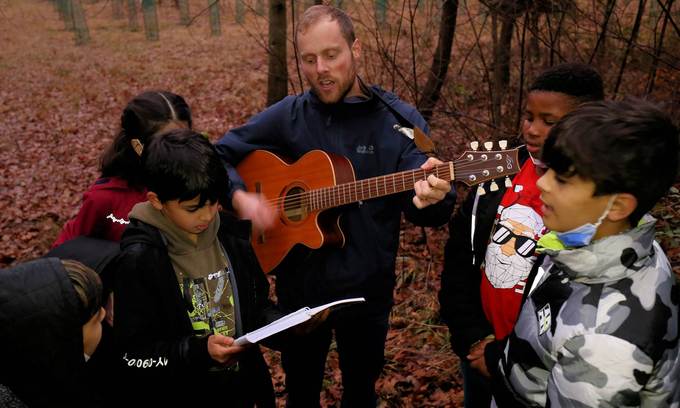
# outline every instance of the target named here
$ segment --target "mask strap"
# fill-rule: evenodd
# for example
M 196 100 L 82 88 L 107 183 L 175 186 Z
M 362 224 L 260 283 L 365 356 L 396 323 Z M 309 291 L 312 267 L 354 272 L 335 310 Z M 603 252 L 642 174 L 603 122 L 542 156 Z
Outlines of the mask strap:
M 614 194 L 609 200 L 607 205 L 604 211 L 600 217 L 598 219 L 594 225 L 596 226 L 594 227 L 599 227 L 605 218 L 608 214 L 612 207 L 615 199 L 616 199 L 617 195 L 618 194 Z

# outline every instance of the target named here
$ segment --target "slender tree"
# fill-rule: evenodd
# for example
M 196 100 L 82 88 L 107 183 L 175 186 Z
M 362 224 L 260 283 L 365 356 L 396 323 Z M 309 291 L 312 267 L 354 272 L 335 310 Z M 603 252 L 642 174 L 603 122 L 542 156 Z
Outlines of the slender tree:
M 236 23 L 241 24 L 243 24 L 245 20 L 245 7 L 244 0 L 235 0 L 235 19 Z
M 657 39 L 654 52 L 654 57 L 653 61 L 651 65 L 646 88 L 646 94 L 648 95 L 652 93 L 654 88 L 656 74 L 657 72 L 659 60 L 663 47 L 664 38 L 670 15 L 668 12 L 663 12 L 663 20 L 661 30 Z M 665 10 L 671 10 L 674 0 L 668 0 L 664 9 Z
M 388 0 L 375 0 L 375 15 L 376 21 L 380 24 L 381 24 L 385 23 L 386 19 L 387 12 Z
M 188 26 L 190 22 L 189 0 L 177 0 L 178 7 L 180 15 L 180 23 L 181 25 Z
M 434 109 L 441 94 L 441 90 L 446 78 L 450 61 L 453 42 L 455 34 L 458 5 L 458 0 L 444 0 L 442 7 L 438 43 L 433 58 L 431 67 L 428 74 L 428 78 L 420 100 L 417 105 L 426 120 L 430 120 Z
M 208 0 L 209 8 L 209 16 L 211 31 L 211 36 L 221 36 L 220 13 L 220 9 L 219 0 Z
M 145 28 L 145 32 L 147 40 L 152 41 L 159 41 L 159 26 L 157 13 L 156 0 L 142 0 L 142 8 L 144 24 Z
M 287 69 L 287 32 L 286 9 L 285 0 L 270 0 L 269 9 L 269 53 L 268 76 L 267 105 L 271 105 L 279 101 L 287 95 L 288 72 Z
M 128 22 L 128 26 L 129 30 L 134 32 L 139 31 L 138 15 L 137 10 L 137 4 L 138 0 L 127 0 Z
M 64 22 L 65 28 L 68 31 L 74 31 L 73 9 L 73 5 L 72 0 L 58 0 L 60 5 L 61 15 Z
M 602 21 L 600 25 L 600 32 L 593 50 L 592 51 L 589 60 L 589 64 L 592 64 L 596 56 L 601 56 L 602 51 L 600 51 L 605 49 L 604 44 L 606 39 L 606 35 L 609 22 L 614 9 L 616 5 L 616 0 L 608 0 L 605 9 Z
M 123 7 L 123 0 L 112 0 L 113 16 L 114 19 L 122 19 L 124 18 Z
M 623 56 L 617 77 L 616 83 L 613 90 L 612 95 L 613 93 L 612 99 L 615 99 L 618 93 L 619 89 L 625 69 L 630 52 L 637 38 L 639 31 L 646 4 L 646 0 L 639 0 L 638 5 L 638 10 L 635 19 L 631 34 L 627 42 L 626 48 Z
M 70 0 L 72 4 L 71 8 L 73 16 L 73 20 L 75 36 L 75 45 L 82 45 L 86 44 L 90 42 L 90 36 L 81 0 Z

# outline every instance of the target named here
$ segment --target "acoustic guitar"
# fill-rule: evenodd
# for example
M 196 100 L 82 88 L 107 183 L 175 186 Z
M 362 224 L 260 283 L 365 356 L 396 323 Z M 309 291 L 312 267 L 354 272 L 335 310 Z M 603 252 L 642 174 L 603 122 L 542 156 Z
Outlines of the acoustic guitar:
M 356 181 L 351 162 L 345 157 L 317 150 L 310 151 L 294 162 L 287 161 L 273 153 L 262 150 L 253 151 L 241 161 L 236 169 L 245 182 L 247 191 L 263 194 L 278 212 L 278 217 L 273 227 L 260 234 L 253 234 L 252 243 L 256 255 L 264 272 L 269 273 L 279 264 L 296 244 L 302 244 L 314 250 L 326 245 L 344 246 L 345 237 L 340 227 L 338 214 L 327 210 L 352 203 L 412 190 L 416 181 L 425 179 L 431 174 L 448 181 L 460 181 L 470 186 L 500 177 L 517 173 L 520 169 L 516 149 L 492 151 L 492 145 L 487 141 L 484 150 L 466 151 L 456 160 L 439 165 L 430 170 L 415 169 Z M 499 189 L 493 181 L 490 187 L 491 191 Z M 511 181 L 506 177 L 506 185 Z

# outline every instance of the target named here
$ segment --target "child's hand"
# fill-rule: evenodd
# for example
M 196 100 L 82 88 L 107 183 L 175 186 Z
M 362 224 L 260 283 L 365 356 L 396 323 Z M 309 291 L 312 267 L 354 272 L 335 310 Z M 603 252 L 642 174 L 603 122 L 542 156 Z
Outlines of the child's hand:
M 238 355 L 245 350 L 245 347 L 233 345 L 234 341 L 233 337 L 229 337 L 218 334 L 208 336 L 208 351 L 212 359 L 224 365 L 228 366 L 235 363 L 238 359 Z
M 470 347 L 469 353 L 466 357 L 469 361 L 471 367 L 475 369 L 486 378 L 490 378 L 490 374 L 487 367 L 484 354 L 485 348 L 488 344 L 494 341 L 493 337 L 489 338 L 486 338 L 477 342 Z

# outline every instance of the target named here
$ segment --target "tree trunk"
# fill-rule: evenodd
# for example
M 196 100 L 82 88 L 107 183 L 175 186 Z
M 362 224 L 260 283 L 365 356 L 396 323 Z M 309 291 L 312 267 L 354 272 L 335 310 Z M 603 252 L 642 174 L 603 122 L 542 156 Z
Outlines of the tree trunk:
M 526 37 L 527 27 L 529 23 L 529 19 L 533 18 L 530 10 L 525 13 L 521 38 L 520 41 L 520 66 L 519 75 L 518 96 L 517 101 L 515 106 L 517 107 L 515 124 L 514 125 L 514 129 L 520 129 L 521 120 L 524 109 L 524 103 L 523 99 L 524 97 L 525 67 L 526 57 L 525 53 L 526 45 Z
M 606 39 L 606 35 L 609 22 L 614 9 L 616 4 L 616 0 L 607 0 L 607 2 L 599 34 L 594 48 L 590 56 L 588 63 L 592 64 L 595 58 L 601 59 L 605 48 L 604 43 Z
M 72 0 L 58 0 L 59 2 L 60 13 L 63 19 L 66 31 L 74 31 L 73 9 Z
M 647 84 L 646 89 L 646 94 L 648 95 L 652 93 L 654 88 L 656 72 L 658 67 L 659 57 L 661 54 L 666 30 L 670 16 L 669 12 L 664 12 L 664 19 L 662 25 L 661 31 L 659 35 L 659 39 L 655 49 L 654 55 L 654 59 L 651 67 Z M 668 0 L 668 1 L 664 10 L 670 11 L 672 7 L 674 0 Z
M 208 0 L 209 8 L 209 16 L 211 31 L 211 36 L 221 36 L 220 13 L 220 9 L 219 0 Z
M 128 24 L 129 30 L 135 32 L 139 30 L 139 27 L 137 13 L 137 0 L 127 0 L 128 20 Z
M 236 23 L 241 24 L 243 24 L 245 19 L 245 7 L 244 0 L 235 0 L 235 19 Z
M 555 56 L 560 54 L 559 50 L 560 46 L 561 30 L 562 29 L 564 20 L 566 16 L 566 12 L 562 11 L 560 14 L 560 18 L 557 25 L 554 36 L 551 36 L 550 51 L 550 66 L 555 65 Z
M 88 28 L 86 23 L 84 11 L 82 5 L 81 0 L 71 0 L 72 5 L 71 5 L 73 16 L 73 20 L 75 35 L 75 45 L 82 45 L 86 44 L 90 42 L 90 37 Z
M 287 84 L 288 80 L 287 63 L 287 30 L 286 9 L 285 0 L 270 0 L 269 11 L 269 50 L 267 107 L 279 101 L 287 95 Z
M 627 59 L 630 52 L 637 37 L 646 5 L 646 0 L 639 0 L 638 10 L 636 16 L 633 28 L 632 29 L 621 64 L 613 92 L 612 99 L 616 98 L 620 86 L 627 62 Z
M 157 13 L 156 0 L 142 0 L 142 8 L 144 24 L 145 28 L 145 32 L 147 40 L 152 41 L 159 41 L 159 27 Z
M 538 62 L 540 59 L 539 32 L 539 25 L 540 13 L 536 10 L 532 10 L 530 13 L 530 20 L 529 22 L 532 34 L 529 41 L 529 53 L 530 57 L 533 62 Z
M 180 24 L 184 26 L 188 26 L 190 22 L 189 0 L 178 0 L 178 5 L 180 16 Z
M 123 8 L 123 0 L 112 0 L 113 15 L 113 19 L 117 19 L 116 20 L 125 18 L 124 17 Z
M 382 24 L 385 23 L 386 19 L 387 8 L 388 0 L 375 0 L 375 17 L 378 24 Z
M 493 87 L 494 91 L 492 104 L 493 108 L 492 115 L 494 124 L 499 131 L 501 123 L 502 112 L 501 107 L 508 88 L 510 75 L 510 57 L 512 42 L 512 38 L 515 21 L 514 16 L 501 15 L 501 30 L 499 38 L 494 51 L 493 76 Z M 496 138 L 501 135 L 499 133 Z
M 438 43 L 436 48 L 426 84 L 421 98 L 417 105 L 419 109 L 426 121 L 430 120 L 434 109 L 441 95 L 441 90 L 447 75 L 448 68 L 451 58 L 452 45 L 455 34 L 458 4 L 458 0 L 444 0 L 442 7 Z

